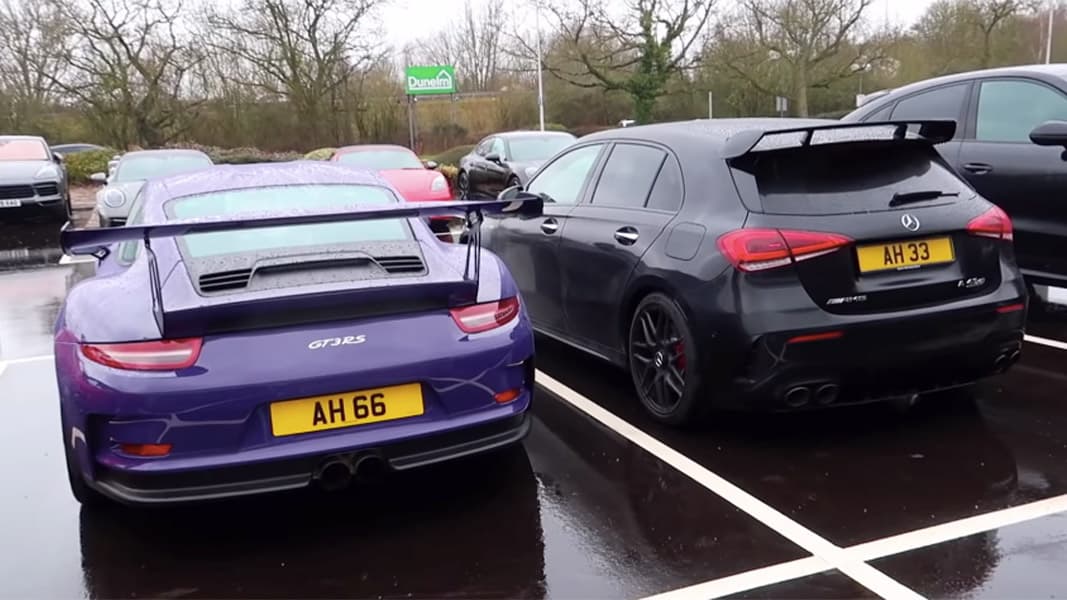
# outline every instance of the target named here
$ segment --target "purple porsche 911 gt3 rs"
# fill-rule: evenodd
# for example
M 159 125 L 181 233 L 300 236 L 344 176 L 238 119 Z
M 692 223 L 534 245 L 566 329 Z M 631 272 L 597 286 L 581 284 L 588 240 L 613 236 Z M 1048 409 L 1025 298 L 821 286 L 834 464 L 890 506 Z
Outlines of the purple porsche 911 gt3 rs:
M 132 504 L 175 503 L 303 487 L 315 482 L 338 488 L 364 468 L 406 469 L 510 445 L 524 438 L 533 390 L 533 334 L 514 282 L 502 262 L 480 246 L 479 224 L 485 213 L 535 215 L 541 212 L 541 198 L 472 203 L 407 203 L 377 174 L 332 164 L 298 162 L 268 165 L 221 166 L 148 182 L 132 209 L 128 227 L 63 231 L 61 241 L 68 254 L 93 254 L 99 261 L 97 274 L 70 290 L 55 325 L 55 352 L 64 442 L 72 491 L 83 504 L 104 497 Z M 465 214 L 471 229 L 467 245 L 440 243 L 425 224 L 427 216 Z

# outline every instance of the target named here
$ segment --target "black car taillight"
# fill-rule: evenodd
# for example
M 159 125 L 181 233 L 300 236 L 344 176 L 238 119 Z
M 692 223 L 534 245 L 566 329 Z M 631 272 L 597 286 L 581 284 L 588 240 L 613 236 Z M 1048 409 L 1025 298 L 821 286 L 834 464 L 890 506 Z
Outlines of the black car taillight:
M 852 239 L 843 235 L 832 233 L 777 229 L 752 228 L 735 230 L 725 234 L 718 239 L 718 247 L 737 269 L 750 272 L 776 268 L 831 253 L 852 243 Z

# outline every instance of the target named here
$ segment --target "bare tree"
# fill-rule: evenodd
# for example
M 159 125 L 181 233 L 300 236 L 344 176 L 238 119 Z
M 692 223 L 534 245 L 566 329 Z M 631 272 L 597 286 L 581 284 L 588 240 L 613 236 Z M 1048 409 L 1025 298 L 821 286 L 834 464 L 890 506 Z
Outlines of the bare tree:
M 736 28 L 721 28 L 718 43 L 727 51 L 720 54 L 723 66 L 768 95 L 785 95 L 793 100 L 795 114 L 806 117 L 809 111 L 808 92 L 812 87 L 826 87 L 834 82 L 866 70 L 883 57 L 880 48 L 866 40 L 856 39 L 864 14 L 874 0 L 741 0 L 742 13 Z
M 367 26 L 374 10 L 382 0 L 245 0 L 231 11 L 215 11 L 207 17 L 216 33 L 206 42 L 211 49 L 221 52 L 243 66 L 243 73 L 235 79 L 243 85 L 290 103 L 309 137 L 317 141 L 325 141 L 330 137 L 327 133 L 347 90 L 356 89 L 352 79 L 362 77 L 382 54 L 379 36 Z M 347 135 L 333 127 L 333 141 Z
M 188 73 L 201 59 L 184 36 L 179 18 L 182 5 L 162 0 L 84 0 L 80 3 L 50 0 L 64 18 L 71 43 L 61 56 L 67 71 L 62 76 L 49 75 L 50 81 L 65 94 L 84 106 L 90 119 L 99 131 L 120 147 L 136 144 L 152 147 L 161 145 L 181 135 L 195 117 L 198 103 L 184 96 Z
M 548 12 L 555 17 L 560 33 L 560 44 L 550 55 L 560 57 L 549 64 L 547 60 L 543 67 L 557 77 L 574 85 L 626 93 L 632 99 L 635 120 L 648 123 L 658 98 L 665 94 L 667 85 L 671 78 L 691 66 L 697 58 L 691 51 L 707 25 L 715 5 L 715 0 L 627 0 L 622 7 L 604 0 L 579 0 L 576 10 L 561 6 L 549 7 Z M 526 53 L 530 53 L 529 43 L 523 41 Z
M 1032 7 L 1036 4 L 1031 0 L 979 0 L 972 5 L 974 24 L 980 32 L 982 40 L 982 59 L 981 64 L 984 69 L 992 65 L 992 42 L 994 33 L 1004 22 L 1027 9 Z
M 503 50 L 504 31 L 507 20 L 504 10 L 504 2 L 488 2 L 479 11 L 474 8 L 470 0 L 466 0 L 463 11 L 451 26 L 434 38 L 420 43 L 415 55 L 419 61 L 432 64 L 452 64 L 456 66 L 458 79 L 463 91 L 492 91 L 496 89 L 507 57 Z
M 54 6 L 43 3 L 3 1 L 0 5 L 0 39 L 5 40 L 0 46 L 0 83 L 12 101 L 12 114 L 11 125 L 16 131 L 31 126 L 35 118 L 54 98 L 55 80 L 63 75 L 65 64 L 62 58 L 69 44 L 62 16 Z

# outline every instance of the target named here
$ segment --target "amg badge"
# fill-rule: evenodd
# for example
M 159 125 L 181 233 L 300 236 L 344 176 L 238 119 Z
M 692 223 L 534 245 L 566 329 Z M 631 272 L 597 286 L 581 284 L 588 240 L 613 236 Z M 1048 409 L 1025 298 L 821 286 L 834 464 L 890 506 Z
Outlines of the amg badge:
M 831 298 L 826 301 L 826 305 L 838 305 L 862 302 L 867 301 L 867 295 L 857 295 L 853 296 Z
M 351 336 L 347 336 L 343 338 L 334 338 L 315 340 L 308 345 L 308 348 L 314 350 L 329 347 L 336 347 L 344 345 L 351 345 L 364 343 L 366 340 L 366 336 L 361 334 L 362 335 Z

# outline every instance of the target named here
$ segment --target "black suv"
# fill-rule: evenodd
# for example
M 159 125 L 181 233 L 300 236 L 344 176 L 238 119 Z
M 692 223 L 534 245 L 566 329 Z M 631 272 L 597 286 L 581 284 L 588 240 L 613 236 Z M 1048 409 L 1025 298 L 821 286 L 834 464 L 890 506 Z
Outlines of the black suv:
M 983 196 L 1003 208 L 1014 222 L 1017 260 L 1029 283 L 1067 287 L 1067 254 L 1063 250 L 1067 237 L 1067 102 L 1067 64 L 1051 64 L 992 69 L 946 76 L 907 85 L 876 98 L 844 117 L 844 121 L 867 121 L 939 119 L 955 120 L 959 125 L 952 141 L 938 145 L 939 152 L 952 167 Z

